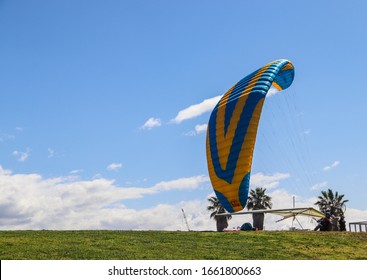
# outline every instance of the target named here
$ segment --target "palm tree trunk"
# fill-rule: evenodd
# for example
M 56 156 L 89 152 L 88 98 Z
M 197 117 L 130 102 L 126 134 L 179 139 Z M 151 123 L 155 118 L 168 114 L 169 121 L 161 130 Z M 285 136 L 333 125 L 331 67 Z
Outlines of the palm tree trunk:
M 331 225 L 332 223 L 331 230 L 333 231 L 337 231 L 339 230 L 338 225 L 338 219 L 334 217 L 331 219 Z
M 223 216 L 218 216 L 216 219 L 217 231 L 219 232 L 223 232 L 224 229 L 228 227 L 228 224 L 227 217 Z
M 264 213 L 257 213 L 253 214 L 253 227 L 258 229 L 259 230 L 263 230 L 264 220 Z

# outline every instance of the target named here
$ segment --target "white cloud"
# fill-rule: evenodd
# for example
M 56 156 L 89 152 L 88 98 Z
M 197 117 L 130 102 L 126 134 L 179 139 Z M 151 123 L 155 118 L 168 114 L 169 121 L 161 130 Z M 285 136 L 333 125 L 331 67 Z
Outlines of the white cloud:
M 97 173 L 93 175 L 91 179 L 94 180 L 99 179 L 103 179 L 103 175 L 101 173 Z
M 83 169 L 76 169 L 69 172 L 69 173 L 73 175 L 82 173 L 83 171 Z
M 194 118 L 212 110 L 219 101 L 222 96 L 221 94 L 221 96 L 217 96 L 209 99 L 206 99 L 200 103 L 192 105 L 180 111 L 175 118 L 171 120 L 171 122 L 176 123 L 181 123 L 182 121 Z
M 207 124 L 203 124 L 201 125 L 197 125 L 195 126 L 195 130 L 197 134 L 204 133 L 207 131 Z
M 177 179 L 175 180 L 167 181 L 163 181 L 153 186 L 151 189 L 155 191 L 165 191 L 174 190 L 193 189 L 197 189 L 201 183 L 204 183 L 209 181 L 208 177 L 204 175 L 200 175 L 198 176 L 190 177 Z
M 204 124 L 200 125 L 196 125 L 194 130 L 192 130 L 184 134 L 184 135 L 189 136 L 195 136 L 202 133 L 205 133 L 207 129 L 207 124 Z
M 326 181 L 324 181 L 313 185 L 312 187 L 311 185 L 311 190 L 317 190 L 323 188 L 325 188 L 328 184 L 328 182 Z
M 209 181 L 209 177 L 202 175 L 192 177 L 184 178 L 168 181 L 163 181 L 156 184 L 151 187 L 147 188 L 140 188 L 136 187 L 122 188 L 124 190 L 124 194 L 123 199 L 134 199 L 143 197 L 145 195 L 150 195 L 162 192 L 162 191 L 181 190 L 190 190 L 199 188 L 200 184 L 205 183 Z
M 161 126 L 161 120 L 158 118 L 154 118 L 152 117 L 148 119 L 141 128 L 141 129 L 145 130 L 149 130 L 155 127 L 157 127 Z
M 11 174 L 11 170 L 4 169 L 0 164 L 0 175 L 10 175 Z
M 328 171 L 337 166 L 340 164 L 340 161 L 336 161 L 334 162 L 330 165 L 329 166 L 325 166 L 323 169 L 324 171 Z
M 23 162 L 27 160 L 30 155 L 30 151 L 28 147 L 27 150 L 23 152 L 16 150 L 14 150 L 12 154 L 16 157 L 18 161 Z
M 177 205 L 158 205 L 150 209 L 139 210 L 128 209 L 120 202 L 127 199 L 136 199 L 148 195 L 157 194 L 174 190 L 190 190 L 198 188 L 209 179 L 205 176 L 197 176 L 169 181 L 164 181 L 147 188 L 122 188 L 115 185 L 114 181 L 105 179 L 80 180 L 72 176 L 46 179 L 37 174 L 12 174 L 10 170 L 3 169 L 0 165 L 0 207 L 1 211 L 0 220 L 0 229 L 99 229 L 103 228 L 140 229 L 163 229 L 172 228 L 178 223 L 174 219 L 166 220 L 170 215 L 176 219 L 178 214 L 170 214 L 165 211 L 171 209 L 176 209 Z M 166 219 L 152 219 L 154 213 L 158 215 L 164 213 Z
M 115 209 L 109 211 L 109 215 L 104 218 L 102 224 L 102 228 L 115 229 L 153 230 L 187 231 L 187 227 L 181 209 L 184 209 L 190 230 L 216 230 L 215 221 L 209 218 L 210 212 L 206 211 L 207 204 L 206 200 L 194 200 L 192 201 L 183 201 L 174 205 L 166 204 L 159 204 L 153 207 L 141 210 L 126 209 Z M 156 217 L 162 217 L 164 214 L 164 220 Z
M 250 184 L 251 188 L 262 187 L 262 188 L 266 188 L 268 190 L 275 188 L 279 186 L 280 180 L 286 179 L 290 177 L 290 174 L 286 173 L 275 173 L 271 175 L 266 175 L 260 172 L 259 173 L 253 174 L 250 179 Z
M 197 135 L 195 131 L 196 130 L 190 130 L 190 131 L 183 134 L 183 135 L 192 137 Z
M 107 166 L 107 170 L 112 171 L 116 171 L 122 168 L 122 164 L 120 163 L 112 163 Z

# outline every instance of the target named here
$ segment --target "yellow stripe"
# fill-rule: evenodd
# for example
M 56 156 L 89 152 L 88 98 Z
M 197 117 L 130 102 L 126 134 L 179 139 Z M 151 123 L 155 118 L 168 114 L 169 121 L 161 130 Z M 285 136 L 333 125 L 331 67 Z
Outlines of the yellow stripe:
M 254 111 L 250 121 L 240 153 L 239 158 L 235 171 L 234 178 L 232 183 L 235 183 L 239 185 L 242 181 L 244 175 L 251 171 L 252 160 L 254 147 L 257 134 L 258 125 L 263 105 L 265 98 L 262 98 L 258 103 Z
M 282 89 L 276 82 L 272 82 L 272 86 L 273 86 L 279 90 L 280 92 Z
M 225 148 L 224 137 L 225 139 L 224 132 L 224 124 L 226 107 L 228 99 L 235 86 L 235 84 L 223 97 L 221 100 L 217 110 L 216 127 L 217 147 L 219 159 L 220 164 L 222 169 L 226 169 L 225 168 L 227 164 L 228 157 L 224 156 L 222 151 L 225 151 L 224 155 L 229 153 L 229 151 L 230 147 Z
M 289 62 L 284 66 L 283 67 L 281 70 L 283 71 L 284 70 L 289 70 L 294 69 L 293 65 Z

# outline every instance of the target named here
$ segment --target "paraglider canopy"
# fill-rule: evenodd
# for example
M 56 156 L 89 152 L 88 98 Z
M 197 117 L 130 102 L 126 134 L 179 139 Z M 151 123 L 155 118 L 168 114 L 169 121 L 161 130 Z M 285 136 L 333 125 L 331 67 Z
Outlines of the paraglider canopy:
M 289 60 L 281 59 L 270 63 L 261 68 L 242 79 L 226 92 L 213 110 L 210 117 L 207 130 L 206 147 L 208 169 L 212 185 L 216 195 L 225 209 L 231 213 L 242 210 L 246 206 L 249 188 L 250 175 L 252 160 L 258 125 L 265 97 L 272 85 L 279 90 L 287 89 L 291 84 L 294 78 L 294 69 L 293 65 Z

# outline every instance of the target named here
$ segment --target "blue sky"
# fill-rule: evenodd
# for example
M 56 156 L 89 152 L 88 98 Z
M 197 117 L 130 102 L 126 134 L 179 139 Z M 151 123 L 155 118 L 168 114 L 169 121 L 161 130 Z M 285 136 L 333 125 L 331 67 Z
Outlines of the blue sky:
M 297 206 L 312 206 L 321 190 L 331 188 L 349 198 L 347 219 L 354 221 L 367 218 L 367 179 L 365 174 L 366 110 L 367 99 L 364 88 L 367 44 L 365 34 L 367 2 L 363 1 L 255 1 L 99 1 L 0 0 L 0 208 L 0 229 L 93 229 L 97 228 L 142 229 L 181 229 L 183 225 L 181 208 L 185 209 L 191 225 L 196 229 L 211 229 L 215 226 L 205 209 L 208 197 L 213 194 L 207 171 L 205 149 L 205 129 L 212 109 L 219 97 L 241 78 L 275 59 L 285 58 L 294 62 L 296 77 L 290 89 L 267 98 L 260 122 L 252 170 L 252 186 L 266 186 L 274 200 L 274 208 L 291 207 L 293 194 L 297 197 Z M 270 219 L 268 227 L 285 227 L 289 225 L 275 226 Z

